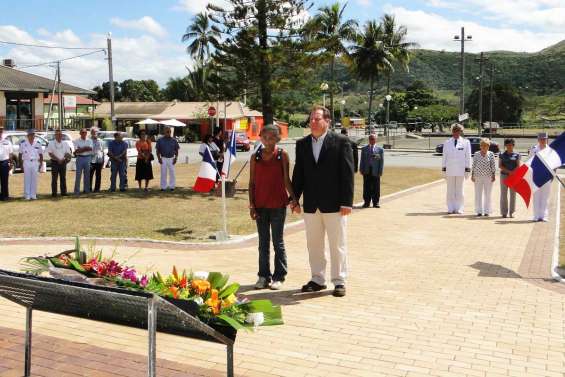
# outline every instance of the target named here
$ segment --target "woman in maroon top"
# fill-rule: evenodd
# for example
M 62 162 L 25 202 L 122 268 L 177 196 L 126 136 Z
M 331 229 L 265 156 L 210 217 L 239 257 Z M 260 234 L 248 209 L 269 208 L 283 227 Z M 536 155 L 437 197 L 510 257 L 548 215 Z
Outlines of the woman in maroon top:
M 258 280 L 255 285 L 255 289 L 263 289 L 269 287 L 274 290 L 280 289 L 287 273 L 287 260 L 283 238 L 286 209 L 290 199 L 290 206 L 293 211 L 300 211 L 292 189 L 289 174 L 289 158 L 287 152 L 277 147 L 277 144 L 280 140 L 280 132 L 278 126 L 268 125 L 262 129 L 260 134 L 262 145 L 251 157 L 250 166 L 249 198 L 250 204 L 250 217 L 256 221 L 259 238 L 259 265 Z M 271 274 L 270 263 L 270 242 L 271 234 L 275 253 L 274 260 L 275 272 Z

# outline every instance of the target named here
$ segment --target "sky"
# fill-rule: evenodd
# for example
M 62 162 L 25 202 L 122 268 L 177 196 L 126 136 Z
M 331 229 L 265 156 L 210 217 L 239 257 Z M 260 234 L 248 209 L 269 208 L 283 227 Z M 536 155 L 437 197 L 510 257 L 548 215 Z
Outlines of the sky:
M 196 13 L 204 10 L 208 1 L 221 5 L 226 0 L 111 0 L 81 1 L 59 0 L 28 0 L 19 2 L 0 0 L 0 41 L 56 46 L 106 48 L 107 33 L 112 34 L 114 80 L 137 79 L 155 79 L 162 87 L 170 77 L 184 76 L 192 63 L 180 38 Z M 565 39 L 565 0 L 399 0 L 395 1 L 349 0 L 344 17 L 355 19 L 361 24 L 370 19 L 379 19 L 384 13 L 394 14 L 398 22 L 408 28 L 408 40 L 418 43 L 421 48 L 454 51 L 461 47 L 452 39 L 464 25 L 467 34 L 472 35 L 472 42 L 465 45 L 467 51 L 474 52 L 500 50 L 535 52 Z M 42 49 L 0 44 L 0 59 L 13 58 L 20 69 L 53 78 L 55 70 L 52 66 L 22 68 L 31 65 L 58 60 L 90 52 L 85 50 Z M 96 52 L 90 55 L 61 62 L 61 78 L 65 82 L 89 89 L 109 79 L 105 52 Z M 306 16 L 313 16 L 318 8 L 335 1 L 316 0 Z

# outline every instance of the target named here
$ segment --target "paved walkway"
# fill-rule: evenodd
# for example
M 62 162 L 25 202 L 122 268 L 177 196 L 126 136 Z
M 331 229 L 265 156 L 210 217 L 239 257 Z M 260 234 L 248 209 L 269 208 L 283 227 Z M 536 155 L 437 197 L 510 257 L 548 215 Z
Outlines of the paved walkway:
M 384 203 L 382 208 L 357 211 L 350 219 L 349 230 L 351 276 L 346 297 L 338 300 L 326 292 L 313 295 L 299 294 L 298 288 L 309 279 L 304 232 L 295 232 L 286 236 L 290 274 L 282 292 L 250 291 L 250 284 L 255 282 L 256 250 L 251 246 L 221 250 L 169 250 L 145 248 L 118 247 L 120 258 L 132 255 L 131 262 L 137 266 L 149 265 L 165 273 L 172 264 L 197 270 L 216 270 L 230 273 L 233 280 L 241 282 L 253 297 L 269 298 L 282 305 L 286 322 L 284 326 L 260 328 L 257 333 L 239 333 L 235 350 L 236 374 L 242 376 L 534 376 L 565 376 L 565 285 L 551 283 L 548 260 L 555 222 L 539 223 L 528 222 L 530 216 L 521 202 L 515 219 L 474 218 L 470 207 L 461 216 L 447 216 L 444 211 L 445 184 L 438 184 Z M 32 374 L 40 376 L 141 376 L 145 374 L 146 335 L 144 331 L 37 312 L 33 320 L 38 340 Z M 223 346 L 162 334 L 158 334 L 159 376 L 219 376 L 224 374 L 225 356 Z M 0 299 L 0 376 L 21 376 L 23 310 L 10 302 Z M 67 245 L 0 245 L 0 266 L 16 268 L 20 257 L 60 251 Z M 472 186 L 466 187 L 468 205 L 472 203 Z M 497 187 L 493 194 L 493 204 L 498 196 Z

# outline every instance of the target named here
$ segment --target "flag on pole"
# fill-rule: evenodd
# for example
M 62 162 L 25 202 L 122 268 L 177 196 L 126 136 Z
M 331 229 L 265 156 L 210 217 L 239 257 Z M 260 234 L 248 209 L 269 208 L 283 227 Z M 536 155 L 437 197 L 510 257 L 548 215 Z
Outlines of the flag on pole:
M 516 192 L 523 198 L 527 206 L 529 206 L 531 195 L 546 183 L 552 181 L 555 175 L 554 170 L 565 164 L 565 133 L 562 133 L 559 137 L 552 142 L 549 146 L 536 153 L 536 155 L 531 158 L 508 177 L 503 183 Z
M 229 177 L 231 166 L 236 159 L 236 134 L 235 130 L 232 130 L 229 143 L 226 149 L 224 156 L 224 163 L 223 163 L 221 175 L 226 179 Z
M 206 146 L 197 179 L 194 186 L 193 185 L 193 190 L 197 192 L 207 193 L 211 191 L 215 185 L 216 179 L 218 173 L 217 169 L 216 164 L 213 158 L 210 150 L 208 146 Z

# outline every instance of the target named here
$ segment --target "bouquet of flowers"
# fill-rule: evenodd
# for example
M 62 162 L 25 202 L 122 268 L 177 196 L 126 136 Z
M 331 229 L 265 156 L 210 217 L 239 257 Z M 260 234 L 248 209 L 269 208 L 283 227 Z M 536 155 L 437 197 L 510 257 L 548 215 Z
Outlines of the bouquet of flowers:
M 187 273 L 185 269 L 181 273 L 173 266 L 171 275 L 163 277 L 159 272 L 154 273 L 149 277 L 138 273 L 135 268 L 116 261 L 113 253 L 111 257 L 104 257 L 101 251 L 92 251 L 88 253 L 81 251 L 80 243 L 77 237 L 74 251 L 70 250 L 51 257 L 46 256 L 25 258 L 22 263 L 26 272 L 36 274 L 49 272 L 53 275 L 54 270 L 59 269 L 72 270 L 84 276 L 88 282 L 96 282 L 99 278 L 106 284 L 110 284 L 130 289 L 154 293 L 187 310 L 205 323 L 232 327 L 236 330 L 245 329 L 254 329 L 260 326 L 283 324 L 281 308 L 273 305 L 270 300 L 251 300 L 237 293 L 240 287 L 238 283 L 228 283 L 230 277 L 219 272 L 193 272 Z

